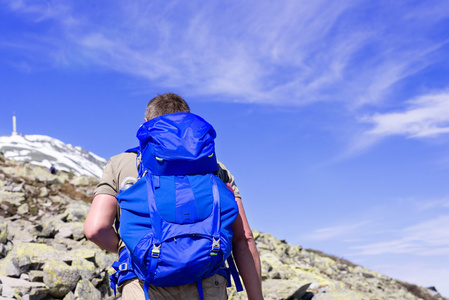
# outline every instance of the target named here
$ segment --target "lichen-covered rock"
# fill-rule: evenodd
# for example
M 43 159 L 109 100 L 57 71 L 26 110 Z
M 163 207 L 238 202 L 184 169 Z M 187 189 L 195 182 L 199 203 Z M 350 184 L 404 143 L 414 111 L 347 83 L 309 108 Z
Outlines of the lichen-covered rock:
M 98 179 L 89 176 L 83 175 L 76 177 L 71 180 L 70 183 L 76 186 L 84 186 L 95 185 L 98 183 Z
M 16 242 L 23 242 L 27 243 L 29 242 L 33 242 L 37 239 L 35 238 L 37 237 L 33 236 L 32 229 L 33 227 L 30 222 L 23 220 L 18 219 L 20 220 L 14 221 L 16 222 L 8 221 L 8 240 L 13 240 Z
M 8 236 L 8 225 L 4 218 L 0 216 L 0 243 L 2 244 L 6 244 Z
M 0 275 L 19 277 L 22 273 L 27 271 L 30 267 L 37 268 L 42 265 L 47 261 L 61 256 L 61 253 L 53 248 L 44 244 L 30 243 L 17 243 L 3 260 L 0 261 Z
M 61 227 L 63 222 L 59 219 L 54 217 L 46 217 L 48 218 L 44 218 L 42 222 L 36 226 L 34 227 L 36 236 L 41 237 L 49 238 L 50 237 L 54 237 L 54 235 L 58 232 L 57 228 Z
M 93 279 L 97 272 L 98 271 L 94 263 L 86 260 L 87 259 L 82 259 L 78 258 L 74 260 L 73 260 L 70 267 L 80 274 L 82 279 L 91 280 Z
M 84 299 L 97 300 L 101 300 L 101 295 L 100 291 L 98 291 L 90 281 L 83 279 L 79 281 L 77 285 L 74 293 L 75 299 L 80 300 Z
M 69 238 L 75 240 L 80 240 L 85 237 L 84 236 L 84 224 L 79 222 L 69 222 L 65 223 L 62 223 L 57 226 L 58 233 L 55 236 L 55 238 Z
M 46 286 L 42 283 L 30 282 L 25 280 L 12 278 L 3 276 L 0 276 L 0 280 L 5 291 L 3 295 L 7 294 L 11 297 L 21 298 L 26 295 L 31 299 L 37 300 L 42 299 L 47 295 L 48 290 Z
M 29 276 L 29 281 L 34 282 L 43 282 L 43 280 L 44 272 L 40 270 L 30 270 L 28 274 Z
M 74 289 L 77 283 L 81 276 L 78 272 L 62 261 L 56 260 L 52 260 L 46 264 L 43 268 L 44 274 L 43 279 L 46 286 L 48 287 L 50 295 L 57 298 L 61 298 Z
M 79 221 L 83 222 L 85 219 L 90 208 L 90 205 L 84 202 L 80 201 L 73 201 L 67 206 L 66 210 L 67 214 L 67 221 Z
M 262 267 L 262 276 L 266 278 L 279 279 L 287 279 L 293 277 L 295 273 L 289 266 L 284 264 L 280 261 L 279 257 L 274 254 L 269 252 L 264 252 L 266 253 L 261 254 L 260 258 Z
M 65 300 L 75 300 L 75 296 L 73 292 L 71 291 L 62 299 Z
M 294 293 L 298 288 L 302 286 L 305 282 L 301 280 L 294 280 L 284 279 L 278 280 L 272 279 L 268 279 L 263 282 L 264 295 L 266 299 L 285 299 Z
M 4 203 L 6 202 L 11 204 L 12 205 L 19 206 L 25 202 L 26 201 L 25 194 L 22 192 L 13 192 L 7 191 L 3 189 L 0 189 L 0 203 Z

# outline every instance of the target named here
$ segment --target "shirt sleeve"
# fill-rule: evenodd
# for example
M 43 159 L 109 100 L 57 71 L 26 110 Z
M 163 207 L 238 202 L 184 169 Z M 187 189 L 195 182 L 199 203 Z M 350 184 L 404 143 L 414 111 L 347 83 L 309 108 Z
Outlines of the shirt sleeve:
M 241 196 L 238 188 L 235 182 L 235 178 L 234 177 L 226 167 L 220 162 L 218 162 L 219 169 L 218 171 L 218 175 L 223 182 L 225 183 L 229 183 L 231 186 L 234 192 L 235 197 L 241 198 Z
M 119 190 L 118 185 L 116 181 L 116 175 L 114 171 L 113 166 L 112 158 L 111 158 L 106 165 L 104 169 L 104 171 L 99 183 L 97 185 L 94 192 L 94 196 L 98 195 L 99 194 L 106 194 L 111 195 L 115 197 L 118 194 Z

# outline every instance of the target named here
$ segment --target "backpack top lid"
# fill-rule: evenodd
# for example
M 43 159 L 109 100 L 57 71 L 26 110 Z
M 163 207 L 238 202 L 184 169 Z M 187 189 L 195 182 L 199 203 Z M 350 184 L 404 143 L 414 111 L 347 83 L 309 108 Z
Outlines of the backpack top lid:
M 192 113 L 174 113 L 160 116 L 150 120 L 141 125 L 137 133 L 137 137 L 140 142 L 140 149 L 144 168 L 149 170 L 153 175 L 188 175 L 206 173 L 217 171 L 218 169 L 214 146 L 214 140 L 216 136 L 216 132 L 212 126 L 202 118 Z

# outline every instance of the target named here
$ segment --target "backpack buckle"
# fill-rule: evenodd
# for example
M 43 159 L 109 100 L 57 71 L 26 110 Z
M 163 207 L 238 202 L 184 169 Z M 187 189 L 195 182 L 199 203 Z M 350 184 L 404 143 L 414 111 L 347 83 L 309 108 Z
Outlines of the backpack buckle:
M 213 238 L 212 249 L 211 255 L 217 255 L 217 253 L 220 249 L 220 238 L 217 239 Z
M 128 268 L 127 263 L 123 263 L 119 265 L 118 270 L 120 271 L 124 271 L 128 270 Z
M 154 245 L 156 244 L 153 245 L 153 249 L 151 253 L 151 254 L 153 258 L 159 258 L 160 256 L 160 251 L 161 245 Z

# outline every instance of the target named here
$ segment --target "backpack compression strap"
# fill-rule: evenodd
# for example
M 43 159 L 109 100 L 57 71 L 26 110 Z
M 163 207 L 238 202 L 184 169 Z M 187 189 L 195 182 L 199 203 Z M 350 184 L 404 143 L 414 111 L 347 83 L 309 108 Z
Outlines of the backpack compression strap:
M 227 260 L 232 277 L 233 277 L 237 292 L 239 292 L 243 291 L 243 287 L 241 282 L 240 279 L 239 274 L 236 267 L 232 253 L 228 258 Z M 228 279 L 228 287 L 232 286 L 231 285 L 231 281 L 229 277 Z
M 127 248 L 124 248 L 119 255 L 119 259 L 112 264 L 112 266 L 116 271 L 114 274 L 110 275 L 110 286 L 114 291 L 115 299 L 117 299 L 116 292 L 116 287 L 120 285 L 127 280 L 132 279 L 137 277 L 133 272 L 132 264 L 131 264 L 129 256 L 129 252 Z

